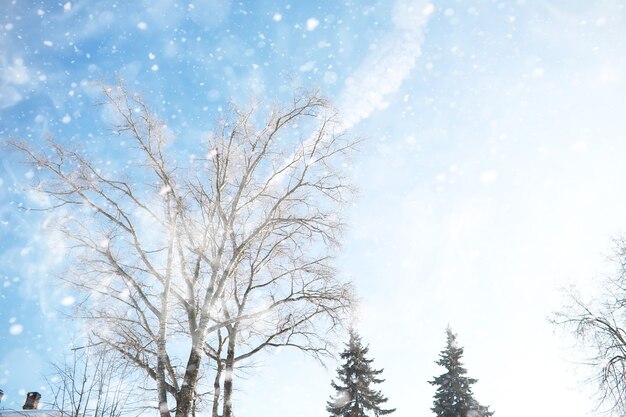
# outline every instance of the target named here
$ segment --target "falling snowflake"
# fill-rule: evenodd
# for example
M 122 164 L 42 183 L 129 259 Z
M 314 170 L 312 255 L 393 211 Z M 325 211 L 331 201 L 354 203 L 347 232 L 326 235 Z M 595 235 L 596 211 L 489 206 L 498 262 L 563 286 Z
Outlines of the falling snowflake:
M 309 18 L 306 22 L 306 27 L 308 31 L 312 31 L 316 29 L 320 23 L 318 19 L 314 18 Z
M 75 302 L 75 298 L 71 296 L 67 296 L 63 298 L 60 303 L 64 306 L 70 306 L 74 304 Z
M 498 173 L 494 170 L 487 170 L 483 172 L 482 172 L 480 176 L 480 180 L 482 184 L 488 185 L 492 184 L 496 181 L 498 177 Z
M 10 334 L 15 336 L 20 335 L 23 331 L 23 326 L 20 324 L 14 324 L 10 326 L 9 331 Z

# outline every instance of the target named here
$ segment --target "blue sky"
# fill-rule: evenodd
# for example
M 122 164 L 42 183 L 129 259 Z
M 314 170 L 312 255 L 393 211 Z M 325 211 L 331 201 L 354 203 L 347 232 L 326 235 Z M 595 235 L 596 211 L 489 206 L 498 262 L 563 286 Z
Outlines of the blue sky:
M 591 295 L 603 273 L 610 273 L 611 239 L 626 229 L 624 209 L 626 90 L 626 11 L 621 1 L 549 0 L 433 0 L 279 2 L 275 1 L 18 1 L 2 0 L 0 7 L 0 137 L 37 141 L 49 134 L 66 143 L 78 143 L 117 162 L 124 157 L 106 148 L 107 114 L 98 106 L 97 81 L 123 77 L 131 90 L 140 92 L 177 134 L 180 145 L 194 148 L 230 99 L 245 104 L 253 96 L 270 102 L 288 97 L 292 85 L 320 86 L 338 107 L 351 133 L 367 139 L 350 168 L 361 195 L 348 210 L 349 227 L 340 261 L 341 274 L 355 280 L 361 299 L 359 327 L 387 381 L 381 387 L 399 416 L 429 415 L 434 389 L 426 382 L 441 371 L 433 364 L 445 342 L 444 329 L 450 323 L 464 346 L 470 375 L 479 379 L 476 396 L 500 415 L 585 416 L 593 411 L 592 391 L 582 383 L 587 371 L 574 363 L 582 357 L 563 333 L 554 330 L 545 319 L 563 304 L 562 288 L 575 284 Z M 22 405 L 22 391 L 41 389 L 47 361 L 59 357 L 79 323 L 61 319 L 70 295 L 50 277 L 63 267 L 65 253 L 59 237 L 45 228 L 46 215 L 19 209 L 37 197 L 25 190 L 34 174 L 5 149 L 0 149 L 0 383 L 9 404 Z M 238 385 L 239 416 L 310 416 L 323 415 L 335 363 L 329 362 L 328 369 L 286 350 L 268 357 Z

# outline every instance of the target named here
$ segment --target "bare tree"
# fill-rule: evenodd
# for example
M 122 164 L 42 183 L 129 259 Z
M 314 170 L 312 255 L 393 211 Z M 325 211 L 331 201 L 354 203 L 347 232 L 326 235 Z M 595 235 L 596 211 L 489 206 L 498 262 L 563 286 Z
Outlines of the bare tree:
M 255 249 L 254 256 L 243 265 L 244 270 L 233 279 L 230 295 L 222 305 L 226 318 L 237 318 L 236 322 L 225 326 L 225 336 L 218 332 L 215 349 L 208 341 L 205 347 L 206 354 L 217 363 L 217 374 L 224 373 L 223 402 L 222 417 L 232 417 L 233 374 L 236 366 L 268 348 L 291 347 L 309 354 L 320 360 L 330 353 L 327 332 L 335 327 L 342 312 L 349 308 L 350 294 L 348 287 L 329 285 L 335 272 L 326 265 L 326 259 L 316 258 L 303 259 L 298 247 L 294 242 L 300 242 L 291 233 L 269 242 L 261 238 L 259 247 Z M 259 304 L 269 306 L 263 317 L 245 319 L 247 312 L 256 310 Z M 284 261 L 275 263 L 271 269 L 263 268 L 263 264 L 270 255 L 280 256 Z M 216 405 L 221 389 L 218 376 L 215 383 L 213 416 L 218 417 Z M 302 264 L 306 266 L 306 273 L 303 274 Z M 322 322 L 315 319 L 323 316 Z
M 599 402 L 598 407 L 606 407 L 611 414 L 618 416 L 626 415 L 626 331 L 625 327 L 626 323 L 626 241 L 623 237 L 616 241 L 615 255 L 613 259 L 618 267 L 614 276 L 609 278 L 605 281 L 606 285 L 600 297 L 594 300 L 585 301 L 579 293 L 569 292 L 571 302 L 560 312 L 556 314 L 553 319 L 554 323 L 572 331 L 578 342 L 588 355 L 584 362 L 594 369 L 592 379 L 599 389 Z
M 135 394 L 132 389 L 132 372 L 129 372 L 128 362 L 118 360 L 118 356 L 101 348 L 93 347 L 73 350 L 70 356 L 65 357 L 63 363 L 54 364 L 54 372 L 51 376 L 46 378 L 50 389 L 53 395 L 52 409 L 59 412 L 61 417 L 119 417 L 125 415 L 133 415 L 129 411 L 134 412 Z
M 47 153 L 27 143 L 12 141 L 11 145 L 37 167 L 39 181 L 35 188 L 50 199 L 50 207 L 58 212 L 58 225 L 72 244 L 72 268 L 65 279 L 85 295 L 76 314 L 94 322 L 91 335 L 140 369 L 156 384 L 160 416 L 189 416 L 195 403 L 200 378 L 208 377 L 207 352 L 221 360 L 222 351 L 227 359 L 217 370 L 231 376 L 237 344 L 256 338 L 256 346 L 240 355 L 248 355 L 279 343 L 321 353 L 327 348 L 318 342 L 339 323 L 352 302 L 350 286 L 338 280 L 332 262 L 343 228 L 341 209 L 353 191 L 340 168 L 356 143 L 344 134 L 336 114 L 326 100 L 311 92 L 297 92 L 286 107 L 243 111 L 234 106 L 203 144 L 202 157 L 189 158 L 181 152 L 168 130 L 138 95 L 128 93 L 121 83 L 114 87 L 103 86 L 104 103 L 118 118 L 113 131 L 129 138 L 133 146 L 128 148 L 129 166 L 119 172 L 80 149 L 72 149 L 50 138 Z M 232 413 L 230 393 L 225 381 L 225 416 Z

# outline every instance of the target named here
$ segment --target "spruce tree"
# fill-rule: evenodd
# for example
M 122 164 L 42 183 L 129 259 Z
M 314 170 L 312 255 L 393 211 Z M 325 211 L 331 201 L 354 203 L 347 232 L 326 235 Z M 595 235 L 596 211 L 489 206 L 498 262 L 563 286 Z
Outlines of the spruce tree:
M 384 369 L 376 370 L 371 367 L 372 359 L 367 358 L 368 347 L 362 345 L 360 337 L 353 329 L 350 333 L 350 338 L 345 350 L 341 353 L 340 357 L 345 362 L 337 369 L 338 377 L 338 382 L 333 381 L 331 385 L 337 391 L 337 395 L 327 402 L 327 409 L 331 417 L 368 417 L 385 415 L 392 413 L 396 409 L 384 409 L 380 406 L 389 400 L 379 391 L 370 386 L 381 383 L 385 380 L 378 377 Z
M 449 326 L 447 329 L 447 346 L 440 354 L 440 358 L 436 363 L 446 369 L 446 372 L 428 383 L 432 385 L 438 386 L 435 396 L 434 405 L 431 409 L 437 417 L 491 417 L 494 413 L 489 408 L 481 405 L 474 399 L 471 386 L 477 382 L 477 380 L 466 376 L 467 371 L 463 366 L 461 359 L 464 349 L 457 344 L 456 335 L 452 331 Z

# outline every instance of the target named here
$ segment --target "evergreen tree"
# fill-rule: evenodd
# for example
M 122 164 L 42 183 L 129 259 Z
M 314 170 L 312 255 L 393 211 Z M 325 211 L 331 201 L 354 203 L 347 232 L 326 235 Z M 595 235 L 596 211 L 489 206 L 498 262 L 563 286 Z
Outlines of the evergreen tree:
M 478 380 L 465 376 L 468 371 L 462 366 L 461 359 L 464 349 L 457 344 L 456 335 L 452 331 L 449 326 L 447 329 L 447 346 L 440 354 L 440 358 L 436 363 L 448 371 L 428 383 L 438 386 L 435 396 L 434 405 L 431 409 L 438 417 L 491 417 L 494 413 L 489 408 L 481 405 L 474 399 L 471 386 Z
M 370 385 L 381 383 L 385 380 L 377 377 L 384 371 L 372 369 L 371 364 L 374 360 L 366 358 L 369 348 L 362 345 L 360 336 L 351 329 L 349 342 L 340 357 L 345 362 L 337 369 L 338 377 L 338 382 L 333 381 L 331 385 L 337 392 L 336 397 L 327 402 L 327 409 L 331 417 L 366 417 L 386 415 L 392 413 L 396 409 L 384 409 L 380 406 L 389 400 L 379 391 L 374 389 Z

